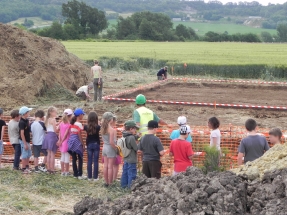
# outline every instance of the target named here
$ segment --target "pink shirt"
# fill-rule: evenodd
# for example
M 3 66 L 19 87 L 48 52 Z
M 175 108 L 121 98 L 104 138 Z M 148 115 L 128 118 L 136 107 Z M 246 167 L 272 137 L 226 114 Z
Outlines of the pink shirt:
M 70 123 L 65 123 L 61 122 L 59 126 L 60 132 L 59 130 L 61 138 L 63 138 L 66 132 L 66 131 L 70 129 Z M 68 150 L 68 140 L 70 136 L 70 132 L 69 131 L 66 139 L 65 139 L 59 149 L 60 149 L 61 152 L 67 152 Z

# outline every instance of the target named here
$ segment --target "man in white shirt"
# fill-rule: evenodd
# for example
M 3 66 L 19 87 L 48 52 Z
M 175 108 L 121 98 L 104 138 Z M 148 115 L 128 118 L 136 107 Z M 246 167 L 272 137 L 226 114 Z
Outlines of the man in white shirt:
M 82 100 L 91 100 L 91 98 L 89 94 L 89 89 L 90 91 L 93 87 L 93 83 L 91 83 L 91 84 L 80 87 L 76 92 L 76 96 L 80 98 L 82 98 Z

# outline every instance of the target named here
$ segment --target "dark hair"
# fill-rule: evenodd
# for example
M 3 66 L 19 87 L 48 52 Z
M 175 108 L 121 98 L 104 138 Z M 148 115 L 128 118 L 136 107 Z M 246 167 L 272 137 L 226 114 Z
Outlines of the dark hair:
M 43 110 L 38 110 L 37 112 L 36 110 L 35 117 L 42 118 L 46 115 L 45 114 Z
M 255 120 L 253 119 L 249 119 L 245 122 L 245 126 L 247 130 L 248 131 L 250 131 L 248 132 L 255 130 L 257 126 L 257 124 Z
M 96 112 L 92 111 L 91 111 L 88 116 L 87 125 L 87 133 L 90 135 L 96 134 L 97 133 L 97 129 L 96 128 L 98 125 L 98 116 Z
M 269 131 L 269 135 L 272 135 L 276 137 L 279 137 L 280 140 L 282 136 L 282 131 L 278 128 L 274 128 Z
M 12 119 L 13 119 L 17 117 L 19 117 L 19 110 L 13 110 L 10 115 Z
M 124 126 L 125 131 L 128 131 L 136 127 Z
M 73 116 L 70 123 L 72 125 L 74 125 L 77 120 L 78 117 L 77 116 Z
M 215 129 L 219 128 L 220 124 L 220 121 L 215 117 L 213 117 L 208 120 L 208 121 L 212 127 L 214 129 Z
M 99 63 L 98 60 L 94 60 L 94 64 L 98 64 Z

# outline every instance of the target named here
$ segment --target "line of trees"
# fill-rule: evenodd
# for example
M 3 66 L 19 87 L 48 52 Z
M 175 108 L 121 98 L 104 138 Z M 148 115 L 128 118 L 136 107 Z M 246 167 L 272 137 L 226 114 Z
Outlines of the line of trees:
M 220 33 L 209 31 L 203 37 L 199 37 L 193 29 L 182 24 L 177 25 L 175 29 L 173 27 L 173 23 L 167 14 L 147 12 L 149 11 L 135 13 L 128 17 L 127 18 L 119 17 L 117 23 L 113 28 L 107 29 L 108 25 L 104 12 L 90 6 L 83 2 L 79 2 L 76 0 L 72 0 L 62 5 L 62 15 L 65 19 L 65 23 L 53 22 L 52 26 L 41 30 L 32 30 L 41 36 L 50 37 L 62 40 L 70 40 L 100 37 L 105 39 L 116 40 L 139 40 L 162 41 L 197 41 L 220 42 L 228 41 L 233 42 L 287 42 L 287 23 L 282 23 L 277 26 L 278 35 L 271 35 L 267 32 L 262 32 L 261 37 L 255 34 L 237 34 L 229 35 L 228 32 Z M 99 33 L 106 29 L 108 30 L 99 36 Z M 27 19 L 25 24 L 29 24 Z

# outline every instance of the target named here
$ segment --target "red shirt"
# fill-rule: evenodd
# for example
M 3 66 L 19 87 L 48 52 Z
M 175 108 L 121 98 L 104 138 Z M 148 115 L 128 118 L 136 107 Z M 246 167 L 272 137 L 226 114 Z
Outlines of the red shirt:
M 192 166 L 192 162 L 189 158 L 189 156 L 193 155 L 194 153 L 192 149 L 191 143 L 185 140 L 176 139 L 172 141 L 170 147 L 170 152 L 173 153 L 174 157 L 174 171 L 177 172 L 182 172 L 186 171 L 187 167 Z

